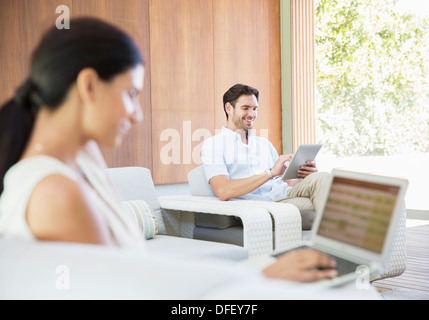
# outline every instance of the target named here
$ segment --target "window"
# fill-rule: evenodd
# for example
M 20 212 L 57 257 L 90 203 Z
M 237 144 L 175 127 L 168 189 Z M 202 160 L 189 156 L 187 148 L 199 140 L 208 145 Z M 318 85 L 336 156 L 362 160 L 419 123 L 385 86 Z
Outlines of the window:
M 404 177 L 410 182 L 406 197 L 407 209 L 429 212 L 429 2 L 425 0 L 315 0 L 316 90 L 316 142 L 325 144 L 321 153 L 318 157 L 318 169 L 329 171 L 333 168 L 341 168 Z

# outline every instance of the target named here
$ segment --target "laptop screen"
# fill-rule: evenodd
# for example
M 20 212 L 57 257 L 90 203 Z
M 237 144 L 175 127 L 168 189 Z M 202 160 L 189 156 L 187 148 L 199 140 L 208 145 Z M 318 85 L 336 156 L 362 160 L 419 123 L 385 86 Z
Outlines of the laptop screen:
M 318 235 L 342 242 L 377 253 L 381 253 L 387 234 L 390 221 L 394 211 L 398 195 L 401 187 L 362 181 L 339 177 L 334 177 L 317 233 Z

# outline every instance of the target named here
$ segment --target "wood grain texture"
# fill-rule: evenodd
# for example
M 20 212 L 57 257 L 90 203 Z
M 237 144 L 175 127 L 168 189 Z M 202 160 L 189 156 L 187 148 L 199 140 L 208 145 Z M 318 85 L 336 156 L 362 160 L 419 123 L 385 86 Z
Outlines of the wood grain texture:
M 152 139 L 151 100 L 151 83 L 150 79 L 151 75 L 149 40 L 149 31 L 148 0 L 93 0 L 89 1 L 85 0 L 73 0 L 73 12 L 75 17 L 82 16 L 91 16 L 99 18 L 117 26 L 129 34 L 137 44 L 145 59 L 145 84 L 140 98 L 140 102 L 143 112 L 144 117 L 143 121 L 133 126 L 120 147 L 113 149 L 101 148 L 109 167 L 134 166 L 143 166 L 152 169 L 151 143 Z
M 192 159 L 192 151 L 199 146 L 200 141 L 192 141 L 197 138 L 192 136 L 198 129 L 213 131 L 214 94 L 213 65 L 213 39 L 212 2 L 205 0 L 150 0 L 150 12 L 151 66 L 153 71 L 151 78 L 152 97 L 153 155 L 153 176 L 155 181 L 160 184 L 175 182 L 187 182 L 187 173 L 196 165 Z
M 224 93 L 232 86 L 237 83 L 247 84 L 257 88 L 260 92 L 258 116 L 255 126 L 255 134 L 267 136 L 280 154 L 282 152 L 281 111 L 281 79 L 280 56 L 280 23 L 279 2 L 275 0 L 236 0 L 232 1 L 224 0 L 217 0 L 213 2 L 214 24 L 214 43 L 215 97 L 215 127 L 219 128 L 226 123 L 222 99 Z
M 291 0 L 292 32 L 292 91 L 293 134 L 293 146 L 294 152 L 301 143 L 315 143 L 316 138 L 315 133 L 315 55 L 314 20 L 314 0 Z
M 225 122 L 222 103 L 223 93 L 233 84 L 240 82 L 255 86 L 260 90 L 260 111 L 255 126 L 256 134 L 267 136 L 281 153 L 281 119 L 279 5 L 277 0 L 117 0 L 46 0 L 42 1 L 28 0 L 0 0 L 0 67 L 3 75 L 0 79 L 0 103 L 12 97 L 16 89 L 28 75 L 31 53 L 45 30 L 54 24 L 58 15 L 55 10 L 58 5 L 68 5 L 72 17 L 85 16 L 95 16 L 118 26 L 130 34 L 136 42 L 146 59 L 145 72 L 145 85 L 141 99 L 144 121 L 134 126 L 119 148 L 113 150 L 102 148 L 109 167 L 130 166 L 143 166 L 151 169 L 155 184 L 162 184 L 186 182 L 187 172 L 201 163 L 200 153 L 203 140 L 214 134 Z
M 0 106 L 15 94 L 17 87 L 21 85 L 29 75 L 30 62 L 32 53 L 45 30 L 54 25 L 58 14 L 56 14 L 56 7 L 60 5 L 68 5 L 72 13 L 71 4 L 73 0 L 48 0 L 44 1 L 22 0 L 0 0 L 0 68 L 1 72 L 0 83 Z

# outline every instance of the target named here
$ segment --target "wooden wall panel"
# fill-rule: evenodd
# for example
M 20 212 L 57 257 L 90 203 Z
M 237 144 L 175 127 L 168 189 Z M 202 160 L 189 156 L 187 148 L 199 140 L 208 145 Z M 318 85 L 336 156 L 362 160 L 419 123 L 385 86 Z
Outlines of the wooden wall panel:
M 314 0 L 291 0 L 292 32 L 292 81 L 293 85 L 292 90 L 292 104 L 293 122 L 294 126 L 293 131 L 293 146 L 294 152 L 301 143 L 315 143 L 316 138 L 315 133 L 315 80 L 315 55 L 314 20 Z
M 31 55 L 45 30 L 55 24 L 58 14 L 56 14 L 56 7 L 60 5 L 67 5 L 72 12 L 71 6 L 72 0 L 47 0 L 43 1 L 25 0 L 0 0 L 0 68 L 1 72 L 0 83 L 0 106 L 14 95 L 17 87 L 29 76 L 29 71 Z
M 281 79 L 280 56 L 280 37 L 279 0 L 213 0 L 214 16 L 214 44 L 215 100 L 215 110 L 216 128 L 220 128 L 226 121 L 222 99 L 224 93 L 233 85 L 237 83 L 247 84 L 258 88 L 260 93 L 258 117 L 254 127 L 257 135 L 267 135 L 280 154 L 282 150 L 281 107 Z
M 266 134 L 281 153 L 280 51 L 279 20 L 279 0 L 271 0 L 60 0 L 0 0 L 0 69 L 2 73 L 0 80 L 0 102 L 4 102 L 13 95 L 16 88 L 28 75 L 30 54 L 46 29 L 54 24 L 58 15 L 55 10 L 58 5 L 68 5 L 72 17 L 83 16 L 95 16 L 117 25 L 129 33 L 134 39 L 146 58 L 145 84 L 141 102 L 145 118 L 143 122 L 133 127 L 120 148 L 113 150 L 102 149 L 110 167 L 137 165 L 151 169 L 155 184 L 187 182 L 186 174 L 194 167 L 200 164 L 200 151 L 203 140 L 214 134 L 225 122 L 222 104 L 222 95 L 232 85 L 238 82 L 246 83 L 261 89 L 260 110 L 255 127 L 258 134 Z
M 212 2 L 205 0 L 150 0 L 150 11 L 151 66 L 152 70 L 151 79 L 153 151 L 153 176 L 155 181 L 160 184 L 176 182 L 187 182 L 187 173 L 196 165 L 191 154 L 201 143 L 200 137 L 194 136 L 207 131 L 213 131 L 214 123 L 213 36 L 212 9 Z
M 94 16 L 115 24 L 129 33 L 134 39 L 148 62 L 149 60 L 149 33 L 148 0 L 50 0 L 37 1 L 33 0 L 0 0 L 0 70 L 2 70 L 2 77 L 0 77 L 0 103 L 4 102 L 12 96 L 17 88 L 29 74 L 29 70 L 31 53 L 46 29 L 54 25 L 57 18 L 56 7 L 60 5 L 69 6 L 71 17 L 84 16 Z M 143 122 L 134 126 L 123 142 L 122 146 L 114 150 L 101 148 L 110 167 L 134 165 L 152 168 L 151 145 L 151 119 L 150 96 L 150 64 L 147 63 L 145 73 L 145 85 L 141 101 L 142 108 L 145 118 Z
M 149 41 L 149 31 L 148 0 L 73 0 L 73 16 L 94 16 L 116 25 L 128 33 L 134 40 L 144 56 L 146 61 L 145 70 L 145 79 L 144 86 L 140 101 L 144 117 L 143 121 L 133 126 L 120 147 L 113 149 L 102 148 L 103 153 L 109 167 L 132 166 L 142 166 L 152 169 L 151 143 L 152 139 L 150 94 L 151 76 Z

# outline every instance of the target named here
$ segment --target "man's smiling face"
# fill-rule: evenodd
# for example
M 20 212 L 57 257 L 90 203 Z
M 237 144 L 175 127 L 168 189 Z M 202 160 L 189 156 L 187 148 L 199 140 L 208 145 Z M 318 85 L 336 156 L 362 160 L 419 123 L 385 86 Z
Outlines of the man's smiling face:
M 235 129 L 233 130 L 242 129 L 246 131 L 253 129 L 253 124 L 257 116 L 258 101 L 254 95 L 242 95 L 236 102 L 234 108 L 231 104 L 230 123 Z

